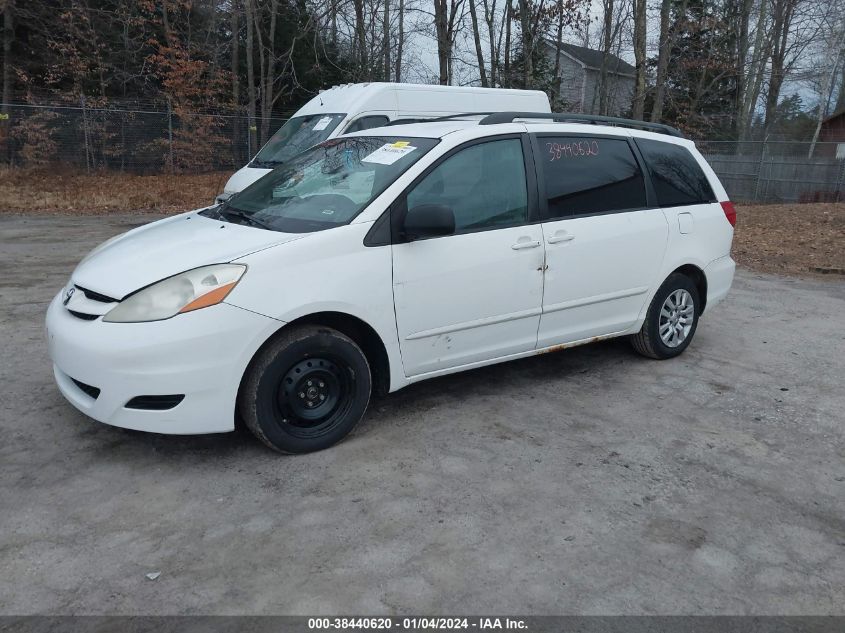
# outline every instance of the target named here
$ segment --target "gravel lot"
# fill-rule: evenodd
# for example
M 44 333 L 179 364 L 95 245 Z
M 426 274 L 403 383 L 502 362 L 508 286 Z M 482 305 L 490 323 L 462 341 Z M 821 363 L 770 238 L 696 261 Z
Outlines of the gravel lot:
M 166 437 L 123 431 L 88 420 L 65 402 L 54 387 L 43 339 L 43 318 L 48 302 L 86 251 L 105 238 L 155 216 L 0 216 L 0 330 L 4 343 L 0 394 L 0 614 L 470 613 L 845 614 L 845 284 L 840 280 L 799 280 L 740 272 L 729 300 L 706 314 L 691 348 L 679 359 L 663 362 L 641 360 L 623 340 L 604 343 L 429 381 L 376 401 L 356 433 L 330 451 L 299 457 L 278 457 L 243 432 L 218 436 Z

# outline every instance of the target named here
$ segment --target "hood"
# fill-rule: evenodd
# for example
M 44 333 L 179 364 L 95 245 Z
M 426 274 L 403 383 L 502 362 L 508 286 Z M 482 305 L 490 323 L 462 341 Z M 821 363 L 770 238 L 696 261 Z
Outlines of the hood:
M 72 276 L 73 284 L 116 299 L 121 299 L 132 292 L 168 277 L 203 265 L 225 263 L 263 249 L 304 237 L 308 233 L 283 233 L 211 219 L 192 212 L 151 223 L 118 236 L 96 248 L 80 262 Z
M 224 193 L 229 194 L 240 192 L 248 186 L 255 182 L 263 176 L 272 171 L 271 169 L 252 168 L 247 166 L 240 169 L 231 176 L 224 188 Z

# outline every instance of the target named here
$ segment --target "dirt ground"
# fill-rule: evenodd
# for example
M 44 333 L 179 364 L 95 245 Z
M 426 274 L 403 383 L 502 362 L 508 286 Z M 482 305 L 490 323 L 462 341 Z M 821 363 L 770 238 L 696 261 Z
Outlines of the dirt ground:
M 755 206 L 737 205 L 737 224 L 733 246 L 733 257 L 740 264 L 757 271 L 793 275 L 822 274 L 836 276 L 845 276 L 845 203 L 816 203 L 808 204 L 759 205 Z
M 299 456 L 278 456 L 245 432 L 204 436 L 166 436 L 126 431 L 91 421 L 65 401 L 56 389 L 43 333 L 45 309 L 82 256 L 101 241 L 160 215 L 83 216 L 0 215 L 0 337 L 4 342 L 0 392 L 0 614 L 98 615 L 245 614 L 507 614 L 844 615 L 845 611 L 845 411 L 843 333 L 839 316 L 845 308 L 845 284 L 825 279 L 795 279 L 740 270 L 726 302 L 707 308 L 690 349 L 674 360 L 653 361 L 637 356 L 622 338 L 426 381 L 373 401 L 369 412 L 350 437 L 330 450 Z M 649 626 L 627 621 L 609 624 L 605 631 L 647 631 Z M 651 629 L 701 631 L 697 621 L 677 623 Z M 777 627 L 748 620 L 743 628 L 769 632 Z M 99 631 L 137 630 L 125 622 Z M 64 621 L 40 631 L 69 631 Z M 253 630 L 238 621 L 229 630 Z
M 62 172 L 26 169 L 0 169 L 0 212 L 23 213 L 51 213 L 88 215 L 118 212 L 179 212 L 209 204 L 222 189 L 230 172 L 181 175 L 135 175 L 131 174 Z M 809 276 L 824 275 L 845 278 L 845 203 L 815 203 L 811 204 L 737 205 L 738 221 L 732 254 L 738 263 L 755 271 L 780 274 Z

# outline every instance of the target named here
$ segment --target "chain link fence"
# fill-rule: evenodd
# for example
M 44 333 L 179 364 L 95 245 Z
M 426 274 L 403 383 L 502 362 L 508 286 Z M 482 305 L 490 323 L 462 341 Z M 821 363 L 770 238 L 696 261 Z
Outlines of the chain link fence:
M 695 144 L 716 172 L 732 200 L 739 202 L 752 203 L 834 202 L 845 201 L 845 141 L 838 143 L 807 143 L 783 141 L 755 142 L 703 141 Z
M 66 167 L 85 170 L 117 170 L 138 173 L 192 173 L 239 169 L 257 152 L 264 140 L 285 123 L 286 117 L 252 118 L 239 111 L 183 112 L 166 104 L 142 104 L 133 108 L 116 106 L 91 107 L 82 100 L 79 105 L 46 106 L 27 104 L 0 104 L 0 162 L 19 167 Z
M 196 173 L 208 171 L 234 171 L 250 161 L 268 135 L 272 135 L 287 119 L 283 117 L 251 118 L 241 111 L 214 111 L 184 112 L 164 104 L 122 104 L 94 107 L 81 100 L 78 105 L 0 104 L 0 162 L 19 167 L 49 166 L 88 170 L 115 170 L 139 173 Z M 722 181 L 732 200 L 748 203 L 815 202 L 845 201 L 845 143 L 831 143 L 698 141 L 697 145 Z

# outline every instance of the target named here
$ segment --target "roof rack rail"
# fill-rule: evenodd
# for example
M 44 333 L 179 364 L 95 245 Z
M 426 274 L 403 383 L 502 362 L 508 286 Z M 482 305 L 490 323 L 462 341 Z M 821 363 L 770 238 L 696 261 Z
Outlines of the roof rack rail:
M 459 113 L 441 116 L 429 120 L 434 121 L 446 121 L 456 119 L 463 117 L 474 116 L 490 116 L 496 113 L 493 112 L 467 112 L 463 113 Z
M 493 112 L 468 112 L 466 113 L 458 113 L 447 115 L 427 118 L 425 117 L 411 117 L 396 119 L 387 123 L 384 127 L 414 123 L 427 123 L 440 122 L 458 119 L 471 116 L 488 116 L 494 114 Z
M 676 128 L 663 124 L 635 120 L 616 117 L 576 113 L 542 113 L 520 112 L 499 112 L 487 116 L 480 121 L 480 125 L 491 125 L 512 122 L 516 119 L 542 119 L 565 123 L 587 123 L 597 125 L 606 125 L 637 128 L 684 138 L 682 132 Z

